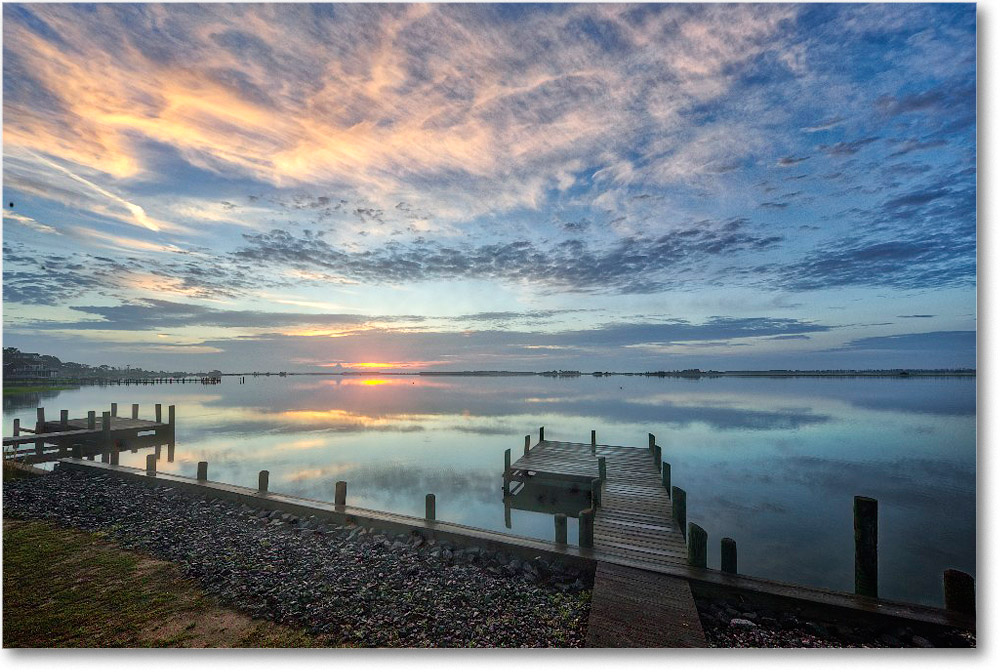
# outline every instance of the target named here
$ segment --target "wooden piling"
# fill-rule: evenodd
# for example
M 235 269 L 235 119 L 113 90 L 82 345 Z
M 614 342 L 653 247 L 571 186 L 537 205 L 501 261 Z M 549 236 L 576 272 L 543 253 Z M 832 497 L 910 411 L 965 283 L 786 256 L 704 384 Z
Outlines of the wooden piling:
M 13 424 L 13 436 L 20 436 L 20 419 L 14 419 Z
M 92 430 L 96 430 L 96 415 L 95 411 L 88 411 L 88 429 Z
M 436 496 L 432 493 L 425 494 L 425 518 L 428 520 L 436 520 Z
M 117 407 L 118 407 L 117 403 L 113 402 L 112 404 L 111 402 L 111 408 L 110 413 L 112 417 L 117 417 Z
M 652 433 L 648 433 L 648 448 L 651 454 L 653 453 L 655 444 L 655 437 Z
M 737 546 L 735 540 L 727 537 L 721 540 L 721 571 L 734 574 L 737 573 Z
M 602 488 L 603 480 L 600 478 L 596 478 L 591 480 L 591 490 L 592 506 L 594 510 L 600 507 L 602 502 Z
M 207 479 L 208 467 L 208 461 L 199 461 L 197 464 L 197 480 L 202 481 L 209 480 Z
M 554 514 L 555 538 L 555 543 L 560 544 L 566 544 L 568 536 L 567 527 L 567 518 L 566 514 L 560 513 Z
M 111 418 L 112 414 L 106 411 L 102 413 L 102 426 L 103 440 L 105 444 L 110 443 L 111 438 Z
M 594 509 L 586 509 L 579 512 L 579 539 L 578 543 L 581 548 L 593 548 L 594 532 Z
M 506 449 L 504 453 L 504 472 L 506 475 L 509 471 L 511 466 L 511 449 Z
M 877 500 L 861 496 L 854 496 L 855 572 L 855 594 L 873 598 L 878 598 L 878 562 L 877 553 L 878 531 L 878 511 Z
M 155 423 L 162 423 L 162 404 L 158 403 L 154 405 L 155 411 Z
M 661 468 L 661 480 L 663 487 L 667 490 L 668 494 L 671 492 L 671 464 L 662 461 Z
M 943 577 L 945 609 L 975 616 L 976 612 L 975 599 L 975 581 L 971 575 L 955 569 L 945 569 Z
M 168 423 L 170 430 L 169 430 L 172 436 L 174 434 L 175 426 L 175 405 L 168 405 Z
M 596 430 L 591 430 L 591 443 L 592 449 L 596 448 Z
M 525 435 L 524 440 L 524 444 L 523 455 L 526 456 L 528 455 L 530 447 L 530 435 Z
M 146 459 L 146 472 L 148 476 L 154 476 L 156 472 L 156 456 L 153 454 L 147 454 Z
M 541 442 L 545 440 L 544 437 L 544 426 L 543 426 L 539 428 L 539 441 Z
M 62 431 L 68 430 L 69 411 L 65 409 L 60 411 L 60 427 Z
M 687 540 L 688 544 L 688 564 L 694 567 L 703 568 L 707 568 L 707 532 L 697 524 L 691 523 L 688 526 Z
M 77 459 L 83 459 L 82 446 L 80 443 L 72 445 L 71 454 L 72 458 Z
M 343 506 L 346 505 L 347 483 L 344 481 L 337 481 L 335 487 L 335 505 Z
M 672 509 L 673 518 L 676 524 L 678 529 L 685 538 L 687 533 L 686 510 L 686 492 L 679 487 L 673 486 L 671 491 Z
M 101 454 L 101 462 L 106 464 L 110 464 L 110 452 L 104 450 Z
M 44 424 L 45 426 L 45 415 L 44 408 L 37 408 L 36 411 L 37 416 L 35 430 L 36 433 L 44 433 L 45 431 Z
M 258 478 L 258 491 L 265 494 L 268 490 L 269 482 L 269 470 L 260 470 Z
M 598 458 L 599 476 L 600 479 L 603 480 L 607 478 L 606 457 L 602 456 Z
M 139 403 L 132 403 L 132 410 L 131 419 L 135 420 L 139 419 Z
M 662 461 L 662 448 L 658 445 L 654 445 L 654 456 L 653 454 L 654 463 L 658 469 L 661 467 Z
M 120 452 L 116 449 L 111 451 L 110 458 L 110 464 L 115 466 L 119 465 L 119 458 Z

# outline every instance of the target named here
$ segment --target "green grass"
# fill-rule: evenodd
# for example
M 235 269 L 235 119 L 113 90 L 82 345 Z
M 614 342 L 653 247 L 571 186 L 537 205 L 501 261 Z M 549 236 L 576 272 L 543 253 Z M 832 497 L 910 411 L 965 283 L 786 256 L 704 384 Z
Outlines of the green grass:
M 252 647 L 275 648 L 327 646 L 333 643 L 301 631 L 264 621 L 254 621 L 239 612 L 224 608 L 182 576 L 173 565 L 115 547 L 105 542 L 102 535 L 58 528 L 47 522 L 5 520 L 3 527 L 3 647 Z

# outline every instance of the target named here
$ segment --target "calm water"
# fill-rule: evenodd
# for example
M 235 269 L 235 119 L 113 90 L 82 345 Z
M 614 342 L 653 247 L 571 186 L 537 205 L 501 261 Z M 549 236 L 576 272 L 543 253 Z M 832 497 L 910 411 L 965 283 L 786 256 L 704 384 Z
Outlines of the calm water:
M 422 516 L 425 492 L 437 494 L 437 518 L 500 531 L 506 530 L 501 490 L 504 449 L 520 454 L 524 435 L 544 424 L 548 439 L 588 442 L 591 428 L 602 443 L 645 446 L 648 431 L 655 434 L 673 471 L 673 483 L 688 491 L 688 519 L 709 531 L 709 566 L 718 568 L 719 540 L 726 535 L 737 540 L 741 573 L 848 591 L 853 590 L 853 495 L 879 499 L 880 593 L 887 598 L 941 605 L 941 573 L 950 566 L 975 575 L 976 525 L 976 412 L 974 379 L 650 379 L 634 377 L 592 378 L 435 378 L 249 377 L 243 386 L 234 377 L 217 386 L 191 385 L 91 388 L 53 393 L 47 399 L 4 397 L 4 432 L 9 434 L 14 417 L 31 426 L 36 405 L 45 406 L 52 418 L 64 407 L 76 418 L 118 402 L 124 416 L 132 402 L 142 403 L 141 417 L 152 417 L 153 402 L 177 405 L 176 460 L 162 469 L 194 477 L 198 460 L 208 460 L 211 480 L 253 486 L 259 469 L 269 469 L 272 491 L 332 501 L 335 481 L 347 480 L 351 505 Z M 512 533 L 550 539 L 554 531 L 550 515 L 512 510 Z M 121 454 L 122 465 L 142 467 L 146 451 Z

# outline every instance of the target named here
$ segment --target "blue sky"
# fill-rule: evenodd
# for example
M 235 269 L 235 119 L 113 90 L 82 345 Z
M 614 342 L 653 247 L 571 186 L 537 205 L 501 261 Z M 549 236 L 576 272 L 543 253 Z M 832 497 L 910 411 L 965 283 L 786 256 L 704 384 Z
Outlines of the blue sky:
M 976 17 L 974 4 L 856 5 L 3 5 L 3 343 L 76 361 L 172 369 L 329 371 L 331 366 L 423 369 L 932 368 L 976 365 Z

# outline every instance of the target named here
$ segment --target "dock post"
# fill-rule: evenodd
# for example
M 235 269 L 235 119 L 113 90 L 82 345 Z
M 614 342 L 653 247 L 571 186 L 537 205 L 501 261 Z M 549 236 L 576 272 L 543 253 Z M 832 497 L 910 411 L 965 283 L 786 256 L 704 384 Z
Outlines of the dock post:
M 147 454 L 146 459 L 146 472 L 148 476 L 154 476 L 156 472 L 156 456 L 153 454 Z
M 691 523 L 688 526 L 688 533 L 687 537 L 688 545 L 688 564 L 694 567 L 703 568 L 707 568 L 707 532 L 697 524 Z
M 82 445 L 78 443 L 73 445 L 71 451 L 71 455 L 73 459 L 83 459 Z
M 68 430 L 68 419 L 69 411 L 65 409 L 60 411 L 60 426 L 63 431 Z
M 855 594 L 873 598 L 878 598 L 878 563 L 877 552 L 878 530 L 878 511 L 877 500 L 861 496 L 854 496 L 854 503 L 855 571 Z
M 555 543 L 565 545 L 567 542 L 567 515 L 562 513 L 558 513 L 554 515 L 555 535 Z
M 603 482 L 601 478 L 596 478 L 591 481 L 592 508 L 595 510 L 601 506 L 602 500 L 602 486 Z
M 945 569 L 943 577 L 945 609 L 975 616 L 976 612 L 975 601 L 975 582 L 972 576 L 964 572 L 954 569 Z
M 44 433 L 45 431 L 44 424 L 45 426 L 45 415 L 44 408 L 37 408 L 36 413 L 37 413 L 37 417 L 35 429 L 35 433 Z
M 102 425 L 103 441 L 106 443 L 110 443 L 111 431 L 111 413 L 107 412 L 102 412 Z
M 661 466 L 661 481 L 663 486 L 667 491 L 669 496 L 671 492 L 671 466 L 669 463 L 663 462 Z
M 602 456 L 598 458 L 599 478 L 603 481 L 607 476 L 606 461 L 606 457 Z
M 258 491 L 265 494 L 268 490 L 269 480 L 269 470 L 260 470 L 258 478 Z
M 335 487 L 335 505 L 342 506 L 346 505 L 347 483 L 344 481 L 337 481 Z
M 591 447 L 592 453 L 596 453 L 596 430 L 591 430 Z
M 525 435 L 524 444 L 524 453 L 523 451 L 524 456 L 528 456 L 530 445 L 530 435 Z
M 101 462 L 106 464 L 110 464 L 111 459 L 110 457 L 110 453 L 104 450 L 101 454 Z
M 428 520 L 436 520 L 436 499 L 434 493 L 429 493 L 425 495 L 425 518 Z
M 16 436 L 15 437 L 20 435 L 20 419 L 14 419 L 13 424 L 13 436 Z
M 167 452 L 167 461 L 170 463 L 174 463 L 175 443 L 172 441 L 167 444 L 168 445 Z
M 208 461 L 199 461 L 197 464 L 197 480 L 202 481 L 209 480 L 207 479 L 208 467 Z
M 658 445 L 654 445 L 654 453 L 653 457 L 654 461 L 654 465 L 659 469 L 662 463 L 662 448 Z
M 545 440 L 544 437 L 544 426 L 543 426 L 539 428 L 539 441 L 541 442 Z
M 727 537 L 721 540 L 721 572 L 737 574 L 737 546 L 735 540 Z
M 504 473 L 506 474 L 510 471 L 511 465 L 511 449 L 506 449 L 504 455 Z
M 653 453 L 655 444 L 655 437 L 652 433 L 648 433 L 648 448 L 651 454 Z
M 681 534 L 686 538 L 687 527 L 686 516 L 686 491 L 673 485 L 671 493 L 672 507 L 673 518 Z
M 118 406 L 116 402 L 112 402 L 114 403 L 111 403 L 111 408 L 110 412 L 112 417 L 117 417 L 117 406 Z
M 579 512 L 579 546 L 582 548 L 593 548 L 594 524 L 594 513 L 593 509 L 587 509 Z
M 155 422 L 158 424 L 162 423 L 162 404 L 158 403 L 154 405 L 155 411 Z
M 58 458 L 64 458 L 68 456 L 68 449 L 65 443 L 60 443 L 58 446 Z
M 139 404 L 137 403 L 133 403 L 132 406 L 132 414 L 131 416 L 133 420 L 137 420 L 139 417 Z
M 172 437 L 174 435 L 175 425 L 175 405 L 168 405 L 168 422 L 170 429 L 170 433 Z
M 119 450 L 115 449 L 111 451 L 110 460 L 110 464 L 115 466 L 119 465 Z
M 88 430 L 96 430 L 96 415 L 95 411 L 88 411 Z

